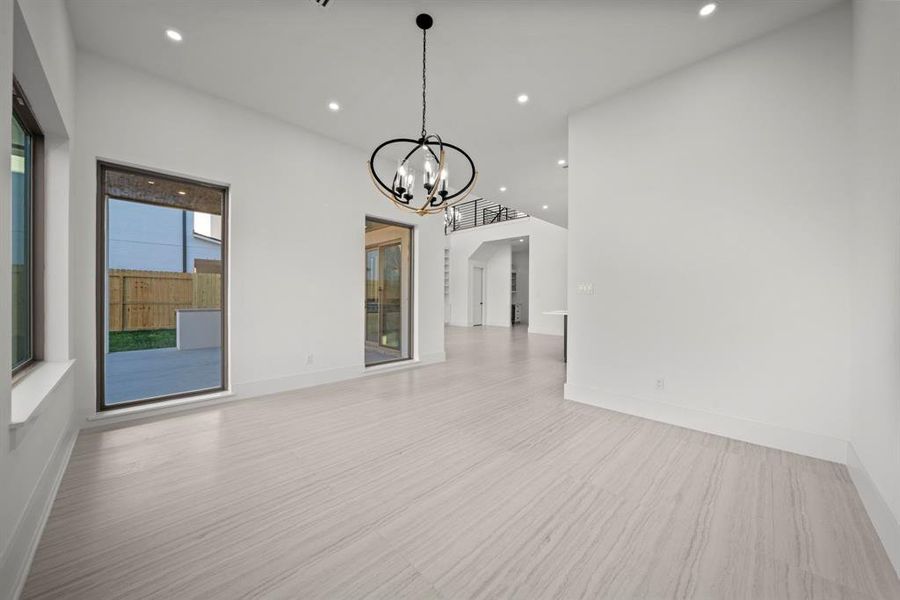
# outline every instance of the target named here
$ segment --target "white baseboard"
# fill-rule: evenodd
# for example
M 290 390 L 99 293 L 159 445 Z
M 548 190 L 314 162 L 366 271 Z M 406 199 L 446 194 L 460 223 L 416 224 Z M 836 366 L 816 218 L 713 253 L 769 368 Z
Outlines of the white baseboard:
M 447 361 L 446 360 L 446 355 L 444 351 L 432 353 L 429 354 L 421 355 L 419 361 L 420 364 L 433 364 Z
M 281 378 L 239 384 L 235 384 L 234 389 L 237 399 L 243 399 L 286 392 L 325 384 L 339 382 L 383 372 L 409 369 L 435 363 L 442 362 L 446 359 L 444 351 L 420 356 L 418 359 L 386 364 L 382 366 L 377 365 L 369 368 L 362 366 L 351 366 L 323 370 Z
M 233 390 L 237 398 L 243 399 L 274 394 L 356 378 L 364 374 L 365 370 L 361 365 L 347 366 L 324 369 L 282 377 L 234 384 Z
M 43 470 L 37 484 L 0 560 L 0 598 L 18 599 L 21 594 L 37 548 L 59 487 L 77 438 L 78 429 L 70 425 L 65 434 L 59 440 Z
M 141 419 L 150 419 L 186 411 L 196 410 L 231 402 L 278 394 L 300 389 L 393 371 L 410 369 L 445 361 L 446 357 L 444 351 L 425 355 L 416 360 L 393 363 L 368 368 L 357 366 L 327 369 L 285 377 L 235 384 L 233 390 L 184 398 L 152 404 L 142 405 L 88 415 L 81 427 L 85 428 L 108 427 Z
M 847 468 L 869 516 L 890 559 L 899 577 L 900 575 L 900 522 L 879 490 L 858 456 L 852 443 L 848 447 Z
M 844 464 L 847 460 L 847 442 L 830 436 L 785 428 L 765 423 L 703 411 L 657 401 L 609 393 L 591 387 L 567 383 L 563 392 L 566 399 L 644 418 L 799 454 Z

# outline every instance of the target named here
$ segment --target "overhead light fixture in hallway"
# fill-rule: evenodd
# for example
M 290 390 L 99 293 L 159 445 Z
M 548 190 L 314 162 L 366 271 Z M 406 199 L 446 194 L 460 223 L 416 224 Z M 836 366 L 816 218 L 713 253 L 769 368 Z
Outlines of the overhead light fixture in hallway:
M 698 14 L 702 17 L 706 17 L 710 16 L 717 10 L 718 6 L 717 2 L 708 2 L 701 7 Z

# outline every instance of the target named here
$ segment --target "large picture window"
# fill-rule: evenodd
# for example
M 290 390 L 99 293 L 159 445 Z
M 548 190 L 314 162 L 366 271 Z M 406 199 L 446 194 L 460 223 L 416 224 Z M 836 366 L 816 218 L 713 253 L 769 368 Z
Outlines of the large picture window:
M 226 388 L 227 298 L 227 190 L 220 186 L 112 164 L 99 163 L 97 325 L 98 411 L 219 391 Z
M 12 124 L 11 169 L 12 190 L 11 197 L 11 248 L 12 296 L 11 300 L 12 318 L 12 369 L 15 374 L 36 359 L 35 310 L 36 302 L 34 265 L 35 233 L 35 208 L 38 185 L 40 151 L 42 138 L 40 130 L 18 85 L 14 85 Z

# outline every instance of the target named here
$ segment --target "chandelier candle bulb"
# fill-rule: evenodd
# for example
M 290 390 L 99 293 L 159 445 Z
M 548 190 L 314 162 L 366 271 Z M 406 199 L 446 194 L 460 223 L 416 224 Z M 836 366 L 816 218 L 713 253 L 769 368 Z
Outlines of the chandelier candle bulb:
M 440 180 L 441 182 L 440 191 L 439 193 L 443 199 L 448 195 L 448 172 L 445 167 L 441 172 Z
M 425 174 L 424 181 L 426 188 L 428 188 L 432 186 L 434 182 L 434 176 L 432 162 L 430 156 L 427 155 L 427 148 L 423 147 L 426 152 L 424 160 L 424 170 Z

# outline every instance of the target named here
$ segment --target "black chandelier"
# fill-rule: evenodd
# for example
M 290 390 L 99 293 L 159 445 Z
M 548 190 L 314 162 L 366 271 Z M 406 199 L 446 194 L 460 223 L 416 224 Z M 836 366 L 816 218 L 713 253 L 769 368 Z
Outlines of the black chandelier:
M 446 208 L 462 201 L 474 188 L 478 175 L 471 157 L 459 147 L 444 141 L 436 134 L 429 134 L 426 129 L 426 65 L 427 31 L 433 24 L 433 18 L 427 14 L 419 14 L 416 19 L 416 23 L 423 33 L 422 82 L 422 128 L 418 139 L 398 138 L 385 141 L 374 150 L 368 162 L 368 170 L 377 189 L 397 206 L 423 215 L 443 212 Z M 452 151 L 462 156 L 468 164 L 470 174 L 465 185 L 453 191 L 449 184 L 449 173 L 447 156 Z M 380 152 L 390 147 L 394 151 L 401 149 L 397 166 L 389 186 L 379 175 L 375 167 Z M 415 159 L 417 155 L 421 161 Z

